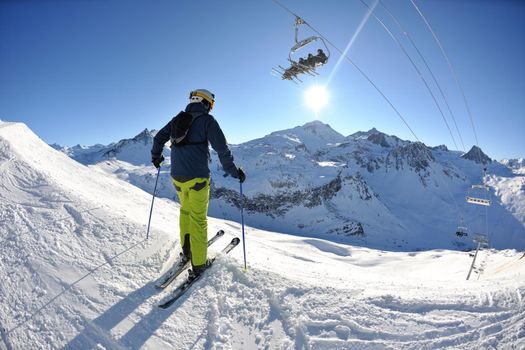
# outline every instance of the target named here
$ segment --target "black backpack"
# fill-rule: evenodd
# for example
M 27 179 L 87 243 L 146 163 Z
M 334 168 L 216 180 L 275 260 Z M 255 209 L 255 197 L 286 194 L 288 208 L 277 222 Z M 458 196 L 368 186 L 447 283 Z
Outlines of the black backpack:
M 207 140 L 200 142 L 189 142 L 188 137 L 188 133 L 194 121 L 198 118 L 204 114 L 199 115 L 194 117 L 193 115 L 187 112 L 181 111 L 178 115 L 173 118 L 171 122 L 171 144 L 176 147 L 192 144 L 202 144 L 207 143 Z

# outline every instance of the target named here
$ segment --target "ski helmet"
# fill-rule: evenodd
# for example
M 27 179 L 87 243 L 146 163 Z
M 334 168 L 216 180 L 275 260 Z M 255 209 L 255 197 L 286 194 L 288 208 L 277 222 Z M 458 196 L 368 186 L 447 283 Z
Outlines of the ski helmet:
M 208 111 L 212 109 L 214 105 L 214 94 L 209 91 L 210 90 L 202 89 L 197 89 L 190 92 L 190 103 L 200 102 L 204 104 L 204 105 L 208 107 Z

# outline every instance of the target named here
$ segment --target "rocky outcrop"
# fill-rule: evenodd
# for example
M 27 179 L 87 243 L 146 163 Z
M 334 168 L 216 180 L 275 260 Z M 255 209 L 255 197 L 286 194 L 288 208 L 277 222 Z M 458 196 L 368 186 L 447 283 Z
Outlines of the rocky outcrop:
M 435 159 L 430 150 L 421 142 L 416 142 L 403 146 L 397 147 L 391 151 L 389 153 L 386 158 L 386 163 L 387 167 L 392 167 L 398 170 L 403 169 L 407 166 L 417 172 L 425 172 L 431 163 L 435 162 Z
M 348 221 L 341 226 L 330 230 L 329 229 L 328 233 L 332 234 L 348 236 L 365 236 L 365 233 L 363 227 L 361 223 L 356 221 Z
M 375 133 L 368 136 L 367 140 L 382 147 L 388 148 L 390 146 L 386 139 L 386 135 L 382 133 Z
M 312 208 L 320 205 L 325 201 L 332 199 L 342 187 L 342 180 L 341 176 L 337 176 L 336 178 L 324 185 L 317 187 L 304 190 L 283 191 L 273 194 L 264 194 L 260 193 L 250 197 L 243 196 L 245 210 L 248 212 L 263 214 L 273 218 L 278 217 L 283 217 L 288 211 L 294 207 L 301 206 L 308 208 Z M 216 188 L 212 185 L 211 197 L 224 200 L 231 205 L 238 208 L 240 207 L 238 192 L 233 190 L 222 187 Z
M 447 145 L 437 145 L 439 146 L 431 147 L 430 148 L 431 150 L 436 151 L 444 152 L 448 152 L 450 150 L 445 146 Z
M 344 179 L 343 185 L 348 186 L 354 189 L 358 194 L 360 199 L 365 201 L 370 200 L 374 198 L 368 185 L 364 179 L 358 172 L 355 176 L 346 176 Z
M 360 148 L 352 153 L 353 158 L 355 159 L 357 164 L 364 168 L 371 173 L 378 170 L 383 166 L 385 161 L 383 157 L 378 157 L 372 154 L 368 149 L 360 147 Z

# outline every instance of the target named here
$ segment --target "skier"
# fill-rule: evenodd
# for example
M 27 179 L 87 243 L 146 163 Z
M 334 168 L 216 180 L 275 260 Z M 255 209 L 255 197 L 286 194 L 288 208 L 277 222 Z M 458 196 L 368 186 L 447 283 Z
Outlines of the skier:
M 180 201 L 180 218 L 179 223 L 182 251 L 181 255 L 182 263 L 191 260 L 192 268 L 189 278 L 194 278 L 204 271 L 209 263 L 207 256 L 207 217 L 210 189 L 210 156 L 208 142 L 217 153 L 225 173 L 237 179 L 242 183 L 246 178 L 242 169 L 237 167 L 221 128 L 213 116 L 209 114 L 214 105 L 214 94 L 205 89 L 198 89 L 190 92 L 190 101 L 184 110 L 192 116 L 187 130 L 186 141 L 180 145 L 176 143 L 174 133 L 177 128 L 174 124 L 176 117 L 169 122 L 156 134 L 151 152 L 153 165 L 158 169 L 164 159 L 162 151 L 166 142 L 171 139 L 171 177 Z

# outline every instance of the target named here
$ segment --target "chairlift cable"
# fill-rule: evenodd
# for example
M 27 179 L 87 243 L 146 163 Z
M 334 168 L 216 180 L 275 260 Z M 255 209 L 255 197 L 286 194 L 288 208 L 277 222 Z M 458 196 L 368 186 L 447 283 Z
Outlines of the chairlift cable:
M 416 4 L 414 0 L 409 0 L 421 18 L 432 35 L 448 65 L 450 71 L 460 91 L 467 113 L 469 117 L 476 143 L 478 160 L 479 164 L 484 164 L 481 158 L 481 151 L 473 118 L 469 104 L 468 104 L 465 92 L 461 84 L 454 68 L 441 42 L 432 28 L 429 22 L 420 9 Z M 488 207 L 490 204 L 490 200 L 485 200 L 486 204 L 480 203 L 476 204 L 481 204 L 486 206 L 485 211 L 485 224 L 486 234 L 488 239 Z M 486 170 L 484 170 L 482 181 L 485 185 L 485 180 Z M 488 188 L 487 189 L 488 196 L 490 196 L 490 192 Z
M 452 119 L 462 147 L 462 151 L 466 153 L 464 142 L 456 121 L 455 115 L 452 110 L 447 98 L 442 89 L 435 75 L 431 69 L 427 61 L 409 33 L 394 14 L 387 8 L 383 1 L 379 0 L 379 3 L 385 10 L 397 25 L 402 33 L 406 36 L 422 61 L 430 74 L 435 84 L 438 89 L 443 100 Z
M 390 106 L 398 116 L 403 122 L 417 141 L 421 142 L 415 133 L 406 120 L 398 110 L 383 92 L 371 79 L 358 65 L 354 62 L 338 47 L 311 25 L 301 17 L 283 5 L 277 0 L 271 0 L 278 5 L 286 11 L 291 14 L 297 18 L 303 19 L 305 25 L 307 26 L 320 37 L 324 40 L 345 58 L 348 62 L 354 66 L 357 70 L 376 90 Z
M 400 30 L 408 39 L 427 69 L 440 93 L 443 100 L 453 121 L 462 146 L 463 151 L 465 152 L 465 146 L 454 115 L 446 97 L 436 77 L 428 63 L 409 33 L 394 14 L 390 11 L 382 1 L 378 0 L 380 4 L 397 25 Z M 445 180 L 445 187 L 457 211 L 460 215 L 460 222 L 463 222 L 463 215 L 456 200 L 453 195 L 448 183 Z M 374 16 L 392 36 L 391 32 L 387 29 L 385 24 L 378 19 L 376 15 Z M 451 131 L 442 113 L 442 116 L 450 133 Z M 369 8 L 372 13 L 374 10 L 364 3 Z M 410 57 L 409 60 L 414 64 Z M 417 67 L 413 67 L 418 71 Z M 403 50 L 407 55 L 406 50 Z M 396 42 L 400 42 L 397 39 Z M 425 81 L 425 85 L 428 87 Z M 433 101 L 436 101 L 435 97 Z M 461 223 L 460 226 L 464 226 Z
M 441 107 L 438 102 L 436 97 L 426 80 L 414 61 L 406 50 L 402 43 L 399 40 L 379 17 L 375 14 L 373 9 L 371 9 L 367 3 L 362 0 L 360 0 L 363 5 L 370 11 L 373 16 L 380 24 L 385 30 L 393 41 L 395 42 L 405 55 L 412 65 L 418 75 L 424 84 L 427 90 L 431 96 L 438 110 L 439 111 L 452 139 L 455 149 L 459 149 L 455 139 Z
M 273 2 L 297 18 L 301 19 L 301 17 L 297 15 L 297 14 L 293 12 L 288 8 L 282 4 L 278 1 L 276 0 L 272 0 Z
M 418 67 L 403 45 L 384 22 L 376 15 L 374 9 L 370 7 L 367 3 L 362 0 L 359 1 L 367 8 L 374 17 L 380 24 L 402 51 L 410 62 L 418 75 L 424 84 L 428 92 L 431 96 L 436 106 L 439 111 L 453 141 L 454 146 L 458 149 L 458 146 L 454 137 L 452 131 L 440 106 L 435 95 Z M 454 197 L 450 188 L 446 181 L 444 181 L 445 187 L 458 213 L 462 212 L 460 211 L 457 201 Z M 416 47 L 414 42 L 412 40 L 412 45 L 414 46 L 430 72 L 437 86 L 439 87 L 437 80 L 430 70 L 430 68 L 424 59 L 421 53 Z M 403 32 L 406 33 L 401 25 L 393 15 L 392 13 L 391 15 Z M 441 88 L 438 89 L 442 92 L 442 97 L 446 100 Z M 380 0 L 379 3 L 388 11 Z
M 426 25 L 428 29 L 431 33 L 440 49 L 442 54 L 443 55 L 456 82 L 461 93 L 463 101 L 469 117 L 473 131 L 475 139 L 476 145 L 479 149 L 479 144 L 476 130 L 473 118 L 470 107 L 467 101 L 465 93 L 454 68 L 441 42 L 432 28 L 430 24 L 422 12 L 416 4 L 414 0 L 410 0 L 410 1 Z M 478 150 L 478 157 L 481 156 Z

